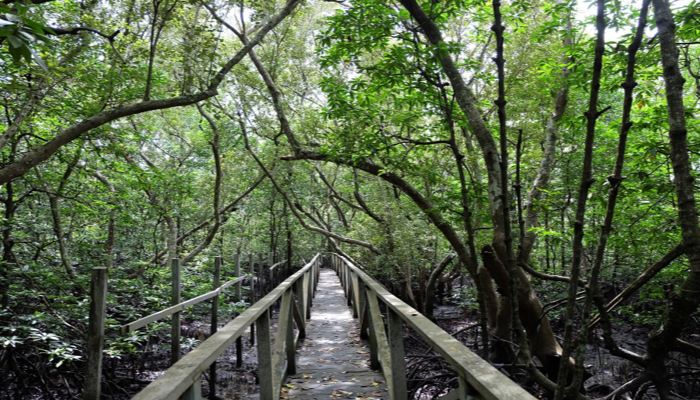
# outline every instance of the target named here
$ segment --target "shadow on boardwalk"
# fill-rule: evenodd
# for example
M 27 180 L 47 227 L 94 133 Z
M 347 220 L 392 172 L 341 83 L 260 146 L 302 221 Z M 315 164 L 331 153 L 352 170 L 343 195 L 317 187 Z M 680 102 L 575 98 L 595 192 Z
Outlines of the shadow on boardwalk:
M 281 398 L 301 399 L 388 399 L 389 395 L 381 372 L 369 369 L 369 351 L 366 341 L 359 339 L 359 327 L 356 319 L 353 319 L 338 278 L 332 270 L 322 269 L 320 273 L 319 285 L 313 304 L 310 321 L 307 322 L 307 337 L 298 351 L 297 374 L 289 377 Z

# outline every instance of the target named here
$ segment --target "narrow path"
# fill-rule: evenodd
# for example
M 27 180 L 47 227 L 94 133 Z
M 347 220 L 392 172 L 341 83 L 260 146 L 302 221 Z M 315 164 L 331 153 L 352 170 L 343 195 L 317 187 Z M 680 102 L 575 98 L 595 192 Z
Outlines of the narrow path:
M 281 398 L 298 399 L 388 399 L 388 392 L 381 372 L 369 370 L 369 350 L 367 342 L 359 338 L 359 328 L 357 320 L 353 318 L 339 280 L 334 271 L 327 269 L 321 269 L 318 287 L 311 312 L 311 318 L 307 323 L 306 329 L 307 337 L 298 351 L 297 374 L 289 377 Z

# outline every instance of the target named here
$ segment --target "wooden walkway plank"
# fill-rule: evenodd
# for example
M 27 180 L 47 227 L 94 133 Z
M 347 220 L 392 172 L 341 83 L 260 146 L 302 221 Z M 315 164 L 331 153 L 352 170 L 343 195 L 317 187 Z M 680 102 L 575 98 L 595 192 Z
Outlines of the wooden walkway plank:
M 306 325 L 306 338 L 298 354 L 297 373 L 289 377 L 281 395 L 282 398 L 299 400 L 314 399 L 389 399 L 386 382 L 380 371 L 374 371 L 369 368 L 369 348 L 366 342 L 360 339 L 358 321 L 352 318 L 352 313 L 346 302 L 344 293 L 339 280 L 334 271 L 324 268 L 320 273 L 319 285 L 322 289 L 317 292 L 311 319 Z

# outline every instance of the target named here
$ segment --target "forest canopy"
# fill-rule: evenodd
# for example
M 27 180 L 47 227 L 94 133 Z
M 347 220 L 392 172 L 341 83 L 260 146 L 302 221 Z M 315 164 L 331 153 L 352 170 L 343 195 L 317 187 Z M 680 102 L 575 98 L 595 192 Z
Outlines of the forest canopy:
M 700 140 L 697 116 L 700 97 L 700 5 L 697 1 L 453 0 L 421 1 L 183 0 L 6 0 L 0 4 L 0 91 L 3 111 L 0 123 L 0 227 L 0 382 L 37 360 L 63 373 L 83 362 L 90 269 L 100 266 L 110 269 L 109 324 L 113 327 L 167 305 L 169 259 L 180 258 L 184 266 L 183 291 L 201 295 L 215 256 L 269 252 L 298 266 L 318 252 L 335 252 L 352 260 L 428 318 L 437 319 L 438 288 L 464 275 L 460 291 L 451 301 L 468 310 L 480 333 L 468 343 L 494 364 L 521 365 L 539 390 L 555 399 L 626 396 L 630 398 L 690 398 L 698 391 L 700 256 L 696 175 L 700 174 Z M 631 366 L 633 374 L 596 393 L 590 382 L 591 349 L 603 350 L 611 362 Z M 148 336 L 110 335 L 105 354 L 117 363 L 126 354 L 139 354 Z M 628 328 L 645 332 L 633 346 L 620 339 Z

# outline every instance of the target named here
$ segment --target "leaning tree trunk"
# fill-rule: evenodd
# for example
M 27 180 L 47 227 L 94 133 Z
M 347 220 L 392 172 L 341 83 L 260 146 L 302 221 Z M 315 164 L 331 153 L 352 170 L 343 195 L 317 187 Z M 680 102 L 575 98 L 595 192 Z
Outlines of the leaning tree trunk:
M 683 86 L 685 81 L 680 70 L 678 62 L 678 50 L 675 43 L 675 25 L 668 0 L 653 0 L 658 32 L 666 93 L 669 126 L 670 156 L 673 166 L 676 194 L 678 201 L 678 219 L 690 266 L 690 272 L 678 290 L 670 295 L 667 309 L 656 327 L 650 334 L 647 346 L 649 364 L 647 368 L 654 380 L 661 398 L 666 400 L 670 395 L 667 370 L 665 364 L 668 353 L 673 349 L 676 339 L 700 303 L 700 230 L 694 192 L 692 168 L 688 155 L 686 122 L 683 100 Z
M 501 160 L 497 147 L 489 129 L 487 128 L 477 107 L 475 97 L 462 77 L 451 56 L 447 51 L 437 51 L 437 57 L 454 91 L 455 100 L 465 115 L 481 148 L 488 174 L 488 193 L 491 218 L 493 225 L 493 252 L 501 262 L 515 258 L 508 255 L 507 228 L 504 198 L 504 179 L 502 173 Z M 545 352 L 553 351 L 561 355 L 561 350 L 551 330 L 546 316 L 541 318 L 542 328 L 539 328 L 537 322 L 532 323 L 528 321 L 540 321 L 541 304 L 530 284 L 524 271 L 516 267 L 512 278 L 517 282 L 518 295 L 512 300 L 518 303 L 516 307 L 529 337 L 533 338 L 530 343 L 530 348 L 535 352 L 540 352 L 539 346 Z M 444 42 L 440 29 L 427 15 L 415 0 L 400 0 L 401 4 L 406 8 L 421 27 L 432 45 L 437 46 Z M 476 277 L 476 267 L 468 257 L 469 251 L 459 238 L 459 246 L 455 248 L 463 262 L 469 266 L 471 275 Z M 547 358 L 538 357 L 547 365 Z M 523 319 L 526 314 L 531 320 Z M 510 275 L 506 274 L 507 280 L 510 281 Z M 383 175 L 384 180 L 389 177 Z

